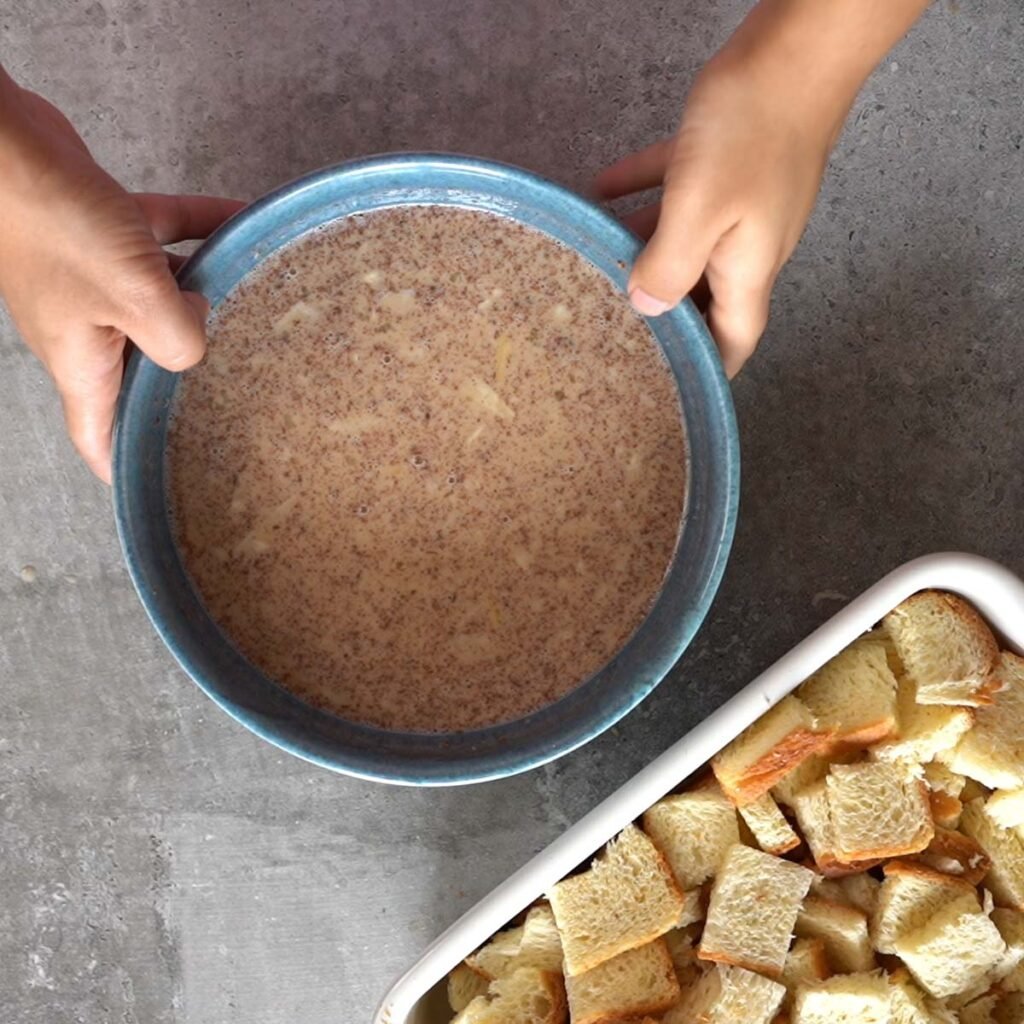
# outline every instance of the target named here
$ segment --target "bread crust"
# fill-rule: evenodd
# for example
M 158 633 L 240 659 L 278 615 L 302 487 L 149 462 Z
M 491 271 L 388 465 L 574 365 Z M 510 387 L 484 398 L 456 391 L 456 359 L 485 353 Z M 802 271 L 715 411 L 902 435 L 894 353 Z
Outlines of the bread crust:
M 988 625 L 977 611 L 966 601 L 957 595 L 937 590 L 925 590 L 913 595 L 886 616 L 886 620 L 913 610 L 915 605 L 937 603 L 945 606 L 951 615 L 959 620 L 964 629 L 970 633 L 978 647 L 982 664 L 987 663 L 987 673 L 971 693 L 955 701 L 931 701 L 919 696 L 919 703 L 948 703 L 979 707 L 994 704 L 994 696 L 1003 685 L 996 671 L 1000 656 L 999 646 Z
M 746 959 L 732 956 L 729 952 L 705 949 L 702 945 L 698 952 L 698 959 L 744 968 L 749 971 L 767 976 L 777 981 L 782 975 L 782 969 L 773 964 L 754 959 Z
M 559 975 L 546 971 L 542 973 L 545 987 L 553 1003 L 545 1024 L 565 1024 L 568 1018 L 568 1008 L 563 978 Z
M 947 886 L 952 890 L 956 890 L 955 894 L 966 893 L 975 894 L 975 886 L 962 877 L 950 875 L 924 864 L 913 861 L 900 859 L 887 862 L 883 867 L 883 874 L 887 877 L 891 875 L 900 875 L 920 878 L 940 885 Z
M 660 1015 L 677 1003 L 680 996 L 680 988 L 673 962 L 667 946 L 663 941 L 655 940 L 663 961 L 663 976 L 661 980 L 664 984 L 665 994 L 659 998 L 652 997 L 648 1002 L 629 1006 L 627 1010 L 611 1009 L 588 1013 L 584 1012 L 573 1017 L 573 1024 L 620 1024 L 625 1020 L 634 1020 L 649 1015 Z
M 669 897 L 675 905 L 675 917 L 667 926 L 654 930 L 639 931 L 599 950 L 589 949 L 586 955 L 578 949 L 570 950 L 565 931 L 565 921 L 560 919 L 556 893 L 561 886 L 583 877 L 587 872 L 562 880 L 553 887 L 548 897 L 562 938 L 565 957 L 564 968 L 566 977 L 576 976 L 594 968 L 613 957 L 645 945 L 659 937 L 676 924 L 685 907 L 685 896 L 663 853 L 642 830 L 636 829 L 650 845 L 649 852 L 658 875 L 666 887 Z M 609 850 L 607 845 L 601 852 L 603 856 Z M 623 830 L 619 838 L 627 831 Z
M 840 753 L 859 749 L 895 737 L 898 733 L 898 725 L 892 717 L 887 716 L 872 723 L 868 723 L 856 729 L 835 738 L 830 745 L 830 752 Z
M 840 878 L 850 875 L 862 873 L 876 867 L 883 862 L 883 858 L 852 861 L 841 861 L 832 851 L 822 855 L 821 861 L 817 862 L 816 866 L 821 873 L 829 878 Z
M 753 763 L 746 767 L 741 775 L 735 778 L 723 777 L 713 759 L 712 766 L 722 788 L 738 807 L 756 800 L 811 755 L 823 752 L 830 747 L 834 739 L 833 732 L 816 732 L 804 727 L 792 732 Z
M 940 790 L 929 790 L 929 805 L 931 814 L 936 826 L 946 829 L 953 828 L 958 821 L 963 808 L 962 803 L 960 799 Z
M 973 838 L 957 831 L 938 827 L 931 842 L 918 856 L 924 857 L 947 858 L 962 865 L 962 873 L 954 876 L 962 878 L 973 886 L 980 884 L 987 874 L 991 866 L 991 860 L 981 845 Z
M 929 791 L 924 780 L 917 780 L 916 787 L 925 813 L 921 826 L 910 841 L 902 845 L 877 846 L 853 851 L 848 856 L 842 857 L 836 856 L 844 863 L 851 864 L 874 860 L 877 862 L 882 860 L 905 857 L 923 851 L 933 839 L 935 830 L 930 812 Z

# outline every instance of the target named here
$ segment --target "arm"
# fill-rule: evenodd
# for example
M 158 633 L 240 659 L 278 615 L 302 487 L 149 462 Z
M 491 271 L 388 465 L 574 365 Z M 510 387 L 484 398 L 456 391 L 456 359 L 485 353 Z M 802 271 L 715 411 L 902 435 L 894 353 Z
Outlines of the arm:
M 204 354 L 207 304 L 201 295 L 178 291 L 162 244 L 204 236 L 243 204 L 224 199 L 127 193 L 93 161 L 84 143 L 61 113 L 41 97 L 19 87 L 0 69 L 0 292 L 22 337 L 52 375 L 60 393 L 70 436 L 86 462 L 102 479 L 110 480 L 110 437 L 128 335 L 153 360 L 170 370 L 181 370 L 197 362 Z
M 926 8 L 929 0 L 761 0 L 729 41 L 699 74 L 689 95 L 677 137 L 656 144 L 613 165 L 598 178 L 594 188 L 602 199 L 616 198 L 664 183 L 661 207 L 647 207 L 628 218 L 631 227 L 650 241 L 634 266 L 628 288 L 637 311 L 653 317 L 674 306 L 704 278 L 709 290 L 708 321 L 730 376 L 735 374 L 754 350 L 767 321 L 771 287 L 796 245 L 813 207 L 827 160 L 858 90 L 880 60 Z

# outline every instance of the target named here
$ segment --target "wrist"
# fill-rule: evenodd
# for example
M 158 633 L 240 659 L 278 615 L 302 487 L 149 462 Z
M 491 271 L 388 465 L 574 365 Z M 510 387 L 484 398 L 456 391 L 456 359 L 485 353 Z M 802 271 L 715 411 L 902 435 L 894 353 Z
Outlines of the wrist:
M 41 148 L 32 130 L 32 122 L 25 108 L 24 91 L 0 68 L 0 191 L 12 195 L 24 195 L 38 181 L 43 165 Z
M 829 148 L 834 143 L 850 108 L 866 78 L 927 5 L 930 0 L 761 0 L 711 63 L 728 73 L 741 74 L 776 115 L 780 112 L 810 128 L 827 134 Z

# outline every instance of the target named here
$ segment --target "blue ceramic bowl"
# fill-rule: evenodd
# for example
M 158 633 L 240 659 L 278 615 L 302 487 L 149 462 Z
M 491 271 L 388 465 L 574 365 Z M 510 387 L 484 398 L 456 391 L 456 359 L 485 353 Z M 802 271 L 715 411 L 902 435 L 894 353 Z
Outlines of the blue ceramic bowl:
M 719 584 L 733 536 L 739 481 L 737 432 L 729 389 L 702 319 L 689 302 L 649 323 L 670 362 L 681 396 L 689 453 L 687 506 L 677 550 L 661 595 L 640 629 L 610 663 L 558 702 L 520 720 L 464 733 L 424 734 L 392 732 L 351 722 L 305 704 L 256 669 L 236 649 L 207 614 L 184 569 L 172 538 L 165 492 L 165 439 L 177 378 L 135 352 L 127 366 L 114 435 L 114 510 L 127 566 L 152 623 L 181 666 L 216 703 L 250 730 L 289 752 L 326 767 L 360 777 L 416 785 L 458 784 L 506 776 L 543 764 L 587 742 L 624 716 L 664 678 L 699 628 Z M 178 275 L 181 287 L 202 292 L 215 308 L 239 281 L 271 253 L 316 226 L 351 214 L 404 204 L 446 205 L 492 212 L 541 230 L 579 252 L 621 288 L 639 248 L 636 238 L 597 206 L 553 183 L 521 169 L 478 159 L 432 154 L 404 154 L 353 161 L 305 176 L 260 199 L 225 224 L 196 253 Z

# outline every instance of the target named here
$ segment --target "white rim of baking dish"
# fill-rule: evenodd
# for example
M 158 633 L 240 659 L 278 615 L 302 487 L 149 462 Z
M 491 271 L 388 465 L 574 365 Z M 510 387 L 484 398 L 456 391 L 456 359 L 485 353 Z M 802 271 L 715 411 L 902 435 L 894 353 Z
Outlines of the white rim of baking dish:
M 630 822 L 703 765 L 729 741 L 908 596 L 923 589 L 943 589 L 963 596 L 984 616 L 1008 648 L 1024 654 L 1024 582 L 1006 567 L 977 555 L 953 551 L 918 557 L 888 574 L 818 628 L 576 823 L 476 904 L 432 942 L 419 959 L 394 984 L 375 1013 L 374 1024 L 404 1024 L 421 999 L 462 960 L 553 885 L 587 859 Z

